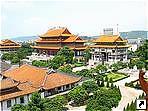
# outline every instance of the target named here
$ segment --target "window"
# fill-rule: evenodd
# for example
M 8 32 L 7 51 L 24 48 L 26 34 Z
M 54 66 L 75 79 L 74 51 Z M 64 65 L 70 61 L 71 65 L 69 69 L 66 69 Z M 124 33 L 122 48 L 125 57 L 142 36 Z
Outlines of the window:
M 24 97 L 20 97 L 20 103 L 24 103 Z
M 61 87 L 58 87 L 58 90 L 61 90 Z
M 115 53 L 115 50 L 112 50 L 112 53 Z
M 69 83 L 67 86 L 66 84 L 66 89 L 70 88 L 69 87 Z
M 7 108 L 11 107 L 11 100 L 8 100 L 7 103 Z

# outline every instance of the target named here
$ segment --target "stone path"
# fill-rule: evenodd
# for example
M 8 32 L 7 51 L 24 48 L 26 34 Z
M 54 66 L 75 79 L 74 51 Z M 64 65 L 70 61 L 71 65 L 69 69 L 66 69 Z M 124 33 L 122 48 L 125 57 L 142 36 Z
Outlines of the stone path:
M 123 111 L 124 107 L 125 107 L 129 104 L 127 103 L 130 103 L 135 100 L 135 99 L 139 97 L 139 95 L 140 95 L 144 92 L 142 90 L 138 90 L 133 88 L 127 87 L 125 85 L 126 82 L 130 83 L 128 82 L 130 82 L 138 79 L 138 75 L 139 75 L 138 71 L 136 72 L 131 72 L 130 76 L 131 74 L 131 76 L 127 78 L 122 80 L 115 83 L 118 87 L 119 86 L 122 96 L 121 101 L 120 100 L 119 104 L 117 108 L 113 108 L 113 110 L 111 111 Z

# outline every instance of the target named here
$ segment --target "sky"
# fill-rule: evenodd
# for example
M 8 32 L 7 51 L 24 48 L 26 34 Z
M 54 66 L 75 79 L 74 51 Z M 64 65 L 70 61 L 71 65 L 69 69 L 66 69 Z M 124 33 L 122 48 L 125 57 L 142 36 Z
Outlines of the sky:
M 136 30 L 148 30 L 148 21 L 147 10 L 148 4 L 145 2 L 148 0 L 97 0 L 99 1 L 93 0 L 85 0 L 87 1 L 81 0 L 75 0 L 70 1 L 66 0 L 58 0 L 52 1 L 54 0 L 42 1 L 38 0 L 26 1 L 22 1 L 4 0 L 1 4 L 1 37 L 10 37 L 25 36 L 40 35 L 44 33 L 49 29 L 55 27 L 67 27 L 70 31 L 71 32 L 75 34 L 89 36 L 99 35 L 103 33 L 103 28 L 114 28 L 114 34 L 118 33 L 117 32 L 117 23 L 118 25 L 118 29 L 120 32 Z

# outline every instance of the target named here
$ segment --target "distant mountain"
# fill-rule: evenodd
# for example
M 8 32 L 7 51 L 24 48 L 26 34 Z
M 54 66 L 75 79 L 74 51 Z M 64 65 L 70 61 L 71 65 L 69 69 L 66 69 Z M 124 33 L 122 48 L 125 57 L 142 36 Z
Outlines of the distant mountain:
M 13 38 L 11 39 L 17 42 L 27 42 L 36 40 L 38 37 L 39 36 L 22 36 Z
M 148 39 L 148 31 L 132 31 L 128 32 L 120 32 L 120 36 L 124 38 L 131 39 L 135 39 L 139 38 L 144 39 Z
M 139 38 L 144 39 L 148 39 L 148 31 L 132 31 L 128 32 L 120 32 L 120 36 L 124 38 L 131 39 L 135 39 Z M 26 42 L 33 41 L 39 38 L 38 36 L 21 36 L 12 38 L 11 39 L 17 42 Z M 81 36 L 79 37 L 85 40 L 90 40 L 95 39 L 99 37 L 99 35 L 97 36 Z

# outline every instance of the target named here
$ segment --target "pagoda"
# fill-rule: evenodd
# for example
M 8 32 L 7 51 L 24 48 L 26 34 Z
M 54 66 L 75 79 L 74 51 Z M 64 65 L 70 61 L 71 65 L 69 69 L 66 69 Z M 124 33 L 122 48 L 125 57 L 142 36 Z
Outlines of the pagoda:
M 14 52 L 18 50 L 21 46 L 21 45 L 11 40 L 7 39 L 3 40 L 1 40 L 0 43 L 0 50 L 2 53 L 5 52 Z
M 79 56 L 83 55 L 83 52 L 86 48 L 86 46 L 84 46 L 84 42 L 86 42 L 79 37 L 73 34 L 66 28 L 61 27 L 59 28 L 54 28 L 50 29 L 45 33 L 44 34 L 39 36 L 39 39 L 35 40 L 36 45 L 31 47 L 37 50 L 38 53 L 45 53 L 49 55 L 55 55 L 62 47 L 67 46 L 75 52 L 75 56 Z

